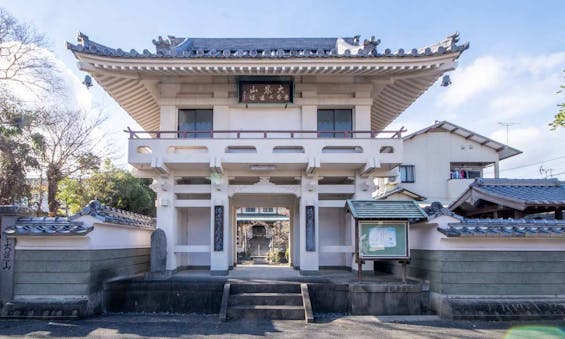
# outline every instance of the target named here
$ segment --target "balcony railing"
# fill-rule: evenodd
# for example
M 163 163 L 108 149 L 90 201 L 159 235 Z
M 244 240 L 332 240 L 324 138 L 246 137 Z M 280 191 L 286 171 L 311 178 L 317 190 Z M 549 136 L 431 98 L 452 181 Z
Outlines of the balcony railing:
M 204 138 L 227 139 L 242 139 L 251 138 L 255 139 L 259 138 L 266 139 L 300 139 L 323 138 L 333 139 L 348 138 L 363 138 L 367 139 L 378 138 L 402 138 L 402 133 L 407 131 L 403 126 L 400 130 L 392 131 L 378 131 L 372 130 L 368 131 L 356 130 L 336 130 L 332 131 L 324 130 L 214 130 L 204 131 L 200 130 L 186 131 L 134 131 L 129 128 L 123 132 L 129 133 L 129 139 L 200 139 Z

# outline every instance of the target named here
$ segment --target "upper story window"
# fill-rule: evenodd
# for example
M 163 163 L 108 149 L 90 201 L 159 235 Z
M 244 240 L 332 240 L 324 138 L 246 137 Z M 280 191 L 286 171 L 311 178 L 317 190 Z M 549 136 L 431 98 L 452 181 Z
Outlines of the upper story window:
M 263 212 L 266 213 L 274 213 L 274 208 L 270 207 L 265 207 L 264 209 L 263 207 Z
M 346 134 L 342 132 L 334 132 L 337 131 L 352 131 L 352 109 L 319 109 L 317 113 L 317 131 L 331 131 L 333 132 L 320 133 L 320 137 L 333 138 L 342 138 L 346 136 Z M 351 137 L 350 133 L 348 136 Z
M 245 212 L 248 213 L 256 213 L 256 208 L 245 208 Z
M 180 109 L 178 113 L 178 131 L 201 131 L 205 132 L 212 131 L 213 127 L 213 111 L 210 109 Z M 210 138 L 212 134 L 208 133 L 179 133 L 179 138 Z
M 403 183 L 414 183 L 415 181 L 414 171 L 415 167 L 414 165 L 401 165 L 399 166 L 400 176 L 400 181 Z

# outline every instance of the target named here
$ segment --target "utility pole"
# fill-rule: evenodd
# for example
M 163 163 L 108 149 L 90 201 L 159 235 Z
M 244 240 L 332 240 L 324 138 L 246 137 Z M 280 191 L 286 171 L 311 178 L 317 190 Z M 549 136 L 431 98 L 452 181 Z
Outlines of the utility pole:
M 498 124 L 506 127 L 506 143 L 508 146 L 509 142 L 509 127 L 514 125 L 518 125 L 520 123 L 516 122 L 498 122 Z

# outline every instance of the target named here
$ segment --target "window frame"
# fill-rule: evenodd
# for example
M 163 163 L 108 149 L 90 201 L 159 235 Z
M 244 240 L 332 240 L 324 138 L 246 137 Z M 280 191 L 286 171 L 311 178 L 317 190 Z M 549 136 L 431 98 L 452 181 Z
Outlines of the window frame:
M 319 134 L 318 137 L 327 138 L 346 138 L 345 131 L 353 131 L 354 121 L 354 114 L 353 109 L 349 108 L 318 108 L 317 113 L 316 128 Z M 349 115 L 349 127 L 346 129 L 336 129 L 336 113 L 341 111 L 348 111 Z M 320 113 L 332 111 L 332 130 L 328 130 L 328 132 L 324 132 L 320 127 Z M 352 138 L 353 136 L 350 132 L 347 137 Z M 343 131 L 345 132 L 338 132 Z
M 213 109 L 207 108 L 183 108 L 177 110 L 177 122 L 178 138 L 186 139 L 205 138 L 211 138 L 214 124 L 214 118 Z M 185 114 L 190 114 L 191 111 L 195 113 L 194 129 L 181 129 L 181 116 L 184 112 L 188 112 Z M 199 119 L 199 115 L 204 112 L 209 114 L 209 119 L 210 127 L 209 129 L 198 129 Z M 188 133 L 183 131 L 206 131 L 211 133 Z
M 415 165 L 399 165 L 399 178 L 401 183 L 415 183 Z M 404 175 L 404 179 L 403 176 L 403 169 L 405 170 Z

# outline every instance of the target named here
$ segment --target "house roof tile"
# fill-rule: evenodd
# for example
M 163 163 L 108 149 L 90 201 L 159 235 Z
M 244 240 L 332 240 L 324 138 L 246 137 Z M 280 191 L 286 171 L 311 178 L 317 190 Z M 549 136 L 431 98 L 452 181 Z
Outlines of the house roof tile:
M 376 200 L 347 200 L 346 207 L 353 217 L 357 219 L 392 220 L 397 219 L 414 221 L 427 220 L 428 217 L 415 201 Z
M 459 223 L 450 223 L 445 227 L 438 227 L 437 230 L 448 237 L 565 237 L 565 220 L 539 220 L 517 219 L 466 219 Z

